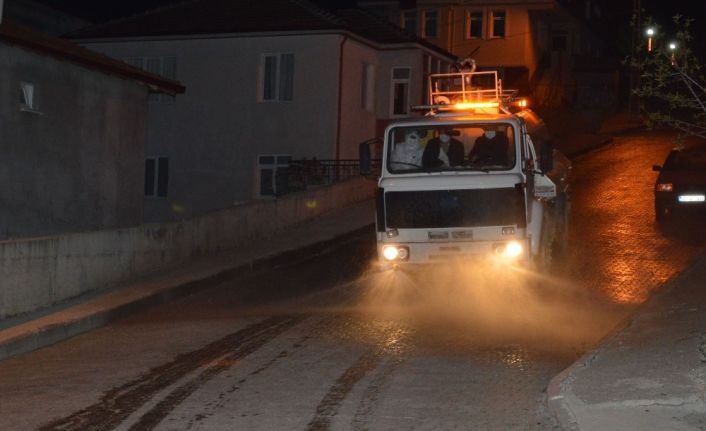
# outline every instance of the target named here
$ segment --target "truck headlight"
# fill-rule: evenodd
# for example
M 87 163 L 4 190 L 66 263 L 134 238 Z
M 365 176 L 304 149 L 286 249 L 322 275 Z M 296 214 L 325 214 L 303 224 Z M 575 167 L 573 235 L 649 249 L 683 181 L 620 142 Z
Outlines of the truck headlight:
M 404 246 L 399 246 L 393 245 L 395 246 L 384 246 L 382 252 L 384 258 L 388 261 L 403 260 L 407 260 L 409 257 L 409 249 Z
M 510 241 L 510 242 L 499 244 L 494 245 L 494 251 L 498 256 L 509 259 L 515 259 L 521 256 L 523 252 L 523 247 L 521 243 L 516 241 Z

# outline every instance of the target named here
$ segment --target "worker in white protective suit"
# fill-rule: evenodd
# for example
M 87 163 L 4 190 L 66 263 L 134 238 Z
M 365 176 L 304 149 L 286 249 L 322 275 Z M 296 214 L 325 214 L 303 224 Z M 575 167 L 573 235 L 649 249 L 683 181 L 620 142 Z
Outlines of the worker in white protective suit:
M 424 148 L 422 146 L 420 142 L 421 137 L 419 132 L 415 130 L 406 131 L 405 137 L 405 141 L 396 144 L 391 156 L 391 168 L 395 170 L 408 170 L 422 167 L 422 156 Z

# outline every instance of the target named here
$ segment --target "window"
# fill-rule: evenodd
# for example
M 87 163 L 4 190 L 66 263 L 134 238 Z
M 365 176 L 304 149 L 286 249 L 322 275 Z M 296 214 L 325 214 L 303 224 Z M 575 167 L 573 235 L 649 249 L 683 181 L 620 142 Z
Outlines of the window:
M 145 177 L 144 190 L 145 196 L 162 197 L 166 197 L 168 192 L 169 170 L 169 161 L 168 157 L 147 157 L 145 163 Z
M 35 112 L 36 107 L 34 101 L 34 86 L 32 83 L 24 82 L 20 82 L 20 95 L 19 93 L 20 110 L 26 111 Z
M 261 101 L 291 101 L 293 97 L 294 54 L 269 54 L 263 55 L 262 61 L 261 96 Z
M 506 35 L 506 12 L 503 10 L 493 10 L 491 13 L 491 24 L 492 22 L 491 37 L 494 38 L 504 38 Z
M 367 63 L 362 63 L 361 84 L 361 108 L 366 110 L 369 112 L 374 112 L 374 97 L 375 75 L 375 66 Z
M 416 34 L 417 30 L 417 15 L 416 11 L 406 11 L 402 13 L 401 20 L 401 27 L 411 34 Z
M 423 22 L 424 26 L 423 29 L 422 36 L 428 38 L 436 38 L 438 35 L 438 27 L 437 22 L 438 14 L 436 10 L 426 10 L 423 15 L 424 17 Z
M 259 155 L 257 159 L 256 184 L 256 195 L 258 198 L 275 197 L 288 193 L 288 184 L 289 166 L 291 159 L 291 155 L 281 154 L 272 154 L 270 155 Z
M 176 80 L 176 57 L 128 57 L 124 61 L 131 65 L 167 79 Z M 175 102 L 176 96 L 172 95 L 156 93 L 150 93 L 148 100 L 152 103 L 156 103 L 171 104 Z
M 409 111 L 409 92 L 410 68 L 398 68 L 392 68 L 392 116 L 400 116 L 407 115 Z
M 552 50 L 557 51 L 566 52 L 568 45 L 567 41 L 568 39 L 568 32 L 564 30 L 554 30 L 552 33 Z
M 466 12 L 465 33 L 466 39 L 478 39 L 482 38 L 483 32 L 483 12 L 481 11 L 467 10 Z

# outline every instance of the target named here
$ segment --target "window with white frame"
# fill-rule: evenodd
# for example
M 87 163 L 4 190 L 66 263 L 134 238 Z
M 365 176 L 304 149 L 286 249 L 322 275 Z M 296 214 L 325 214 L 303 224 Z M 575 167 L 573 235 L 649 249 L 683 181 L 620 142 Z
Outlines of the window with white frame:
M 266 154 L 257 156 L 256 185 L 256 197 L 260 198 L 275 197 L 283 194 L 287 192 L 287 181 L 291 156 L 286 154 Z
M 20 82 L 20 95 L 19 93 L 20 101 L 20 109 L 26 111 L 35 111 L 36 109 L 34 97 L 34 84 L 27 82 Z
M 411 69 L 406 67 L 394 67 L 392 71 L 391 92 L 392 90 L 392 116 L 404 116 L 409 114 L 409 93 L 410 73 Z
M 410 11 L 406 11 L 402 12 L 401 17 L 400 26 L 404 29 L 411 34 L 417 34 L 417 13 L 414 9 Z
M 481 39 L 483 36 L 483 10 L 466 10 L 465 29 L 465 39 Z
M 362 63 L 361 78 L 361 108 L 366 110 L 371 113 L 374 112 L 374 99 L 375 77 L 375 66 L 364 62 Z
M 166 197 L 168 192 L 169 174 L 169 161 L 168 157 L 159 156 L 155 157 L 147 157 L 145 161 L 145 173 L 144 192 L 145 196 L 154 197 Z
M 170 56 L 158 56 L 156 57 L 129 57 L 125 59 L 126 63 L 161 77 L 172 80 L 176 80 L 176 57 Z M 148 100 L 152 103 L 172 104 L 177 99 L 175 95 L 155 93 L 150 93 Z
M 425 10 L 423 13 L 423 21 L 422 37 L 429 38 L 436 38 L 438 35 L 438 12 L 435 10 Z
M 283 54 L 263 54 L 261 62 L 261 81 L 260 101 L 289 101 L 293 100 L 294 66 L 294 54 L 288 53 Z
M 506 10 L 492 10 L 490 16 L 491 14 L 491 38 L 506 38 Z

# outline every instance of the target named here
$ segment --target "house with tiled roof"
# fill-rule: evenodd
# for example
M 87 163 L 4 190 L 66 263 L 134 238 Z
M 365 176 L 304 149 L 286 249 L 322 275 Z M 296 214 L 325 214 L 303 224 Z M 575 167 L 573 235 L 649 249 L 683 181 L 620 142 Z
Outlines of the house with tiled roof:
M 168 163 L 169 171 L 163 175 L 157 164 L 158 176 L 168 183 L 168 193 L 146 196 L 145 211 L 147 221 L 177 220 L 260 197 L 276 195 L 278 165 L 293 159 L 341 160 L 358 159 L 358 143 L 376 136 L 389 120 L 414 115 L 409 106 L 422 103 L 425 73 L 446 69 L 456 59 L 448 52 L 361 10 L 325 11 L 304 0 L 276 0 L 265 2 L 238 0 L 190 0 L 76 32 L 71 37 L 84 46 L 184 83 L 190 91 L 175 97 L 153 96 L 148 113 L 147 156 Z
M 185 92 L 182 85 L 71 43 L 16 25 L 6 19 L 0 25 L 0 117 L 2 121 L 0 172 L 0 239 L 39 236 L 80 231 L 140 225 L 143 217 L 144 157 L 147 99 L 153 94 L 173 96 Z

